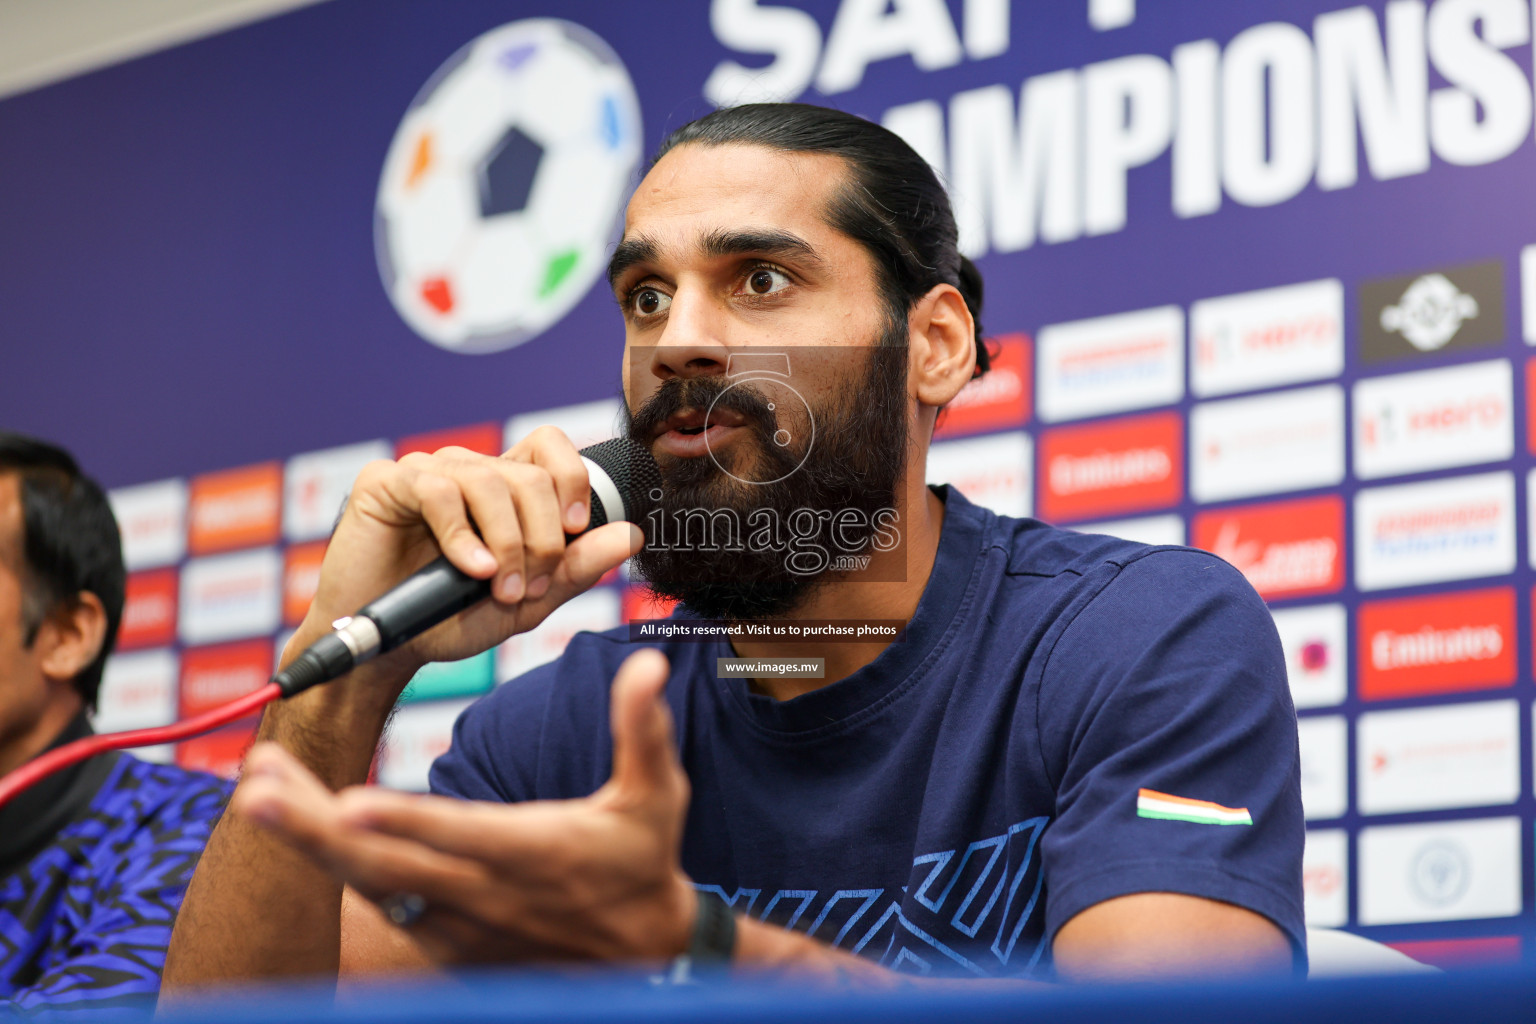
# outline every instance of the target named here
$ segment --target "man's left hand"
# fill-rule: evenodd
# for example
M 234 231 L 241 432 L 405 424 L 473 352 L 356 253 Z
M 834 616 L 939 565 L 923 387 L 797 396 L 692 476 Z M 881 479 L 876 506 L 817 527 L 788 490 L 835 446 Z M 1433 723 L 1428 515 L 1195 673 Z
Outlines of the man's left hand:
M 697 895 L 680 867 L 679 850 L 690 787 L 674 750 L 672 718 L 661 696 L 670 668 L 659 651 L 641 650 L 622 663 L 612 686 L 613 771 L 609 781 L 589 798 L 504 805 L 398 793 L 373 787 L 353 787 L 334 794 L 276 745 L 258 744 L 246 759 L 246 780 L 233 799 L 236 810 L 273 830 L 366 897 L 378 903 L 407 893 L 420 897 L 425 908 L 408 930 L 425 953 L 442 963 L 584 960 L 660 961 L 686 950 L 697 907 Z

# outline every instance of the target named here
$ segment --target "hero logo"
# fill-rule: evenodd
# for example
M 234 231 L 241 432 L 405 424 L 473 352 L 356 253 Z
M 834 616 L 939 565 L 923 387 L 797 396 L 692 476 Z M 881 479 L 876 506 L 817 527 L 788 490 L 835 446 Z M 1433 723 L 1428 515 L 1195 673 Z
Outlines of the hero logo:
M 1362 591 L 1503 574 L 1513 571 L 1515 562 L 1514 483 L 1512 474 L 1502 472 L 1430 482 L 1364 490 L 1355 497 L 1356 581 Z
M 1335 376 L 1343 371 L 1343 285 L 1338 279 L 1331 279 L 1199 301 L 1191 307 L 1192 362 L 1191 389 L 1197 396 L 1205 397 Z
M 109 494 L 109 501 L 121 533 L 125 568 L 129 571 L 176 563 L 185 555 L 188 490 L 184 479 L 170 479 L 162 481 L 113 490 Z
M 1041 438 L 1042 461 L 1045 471 L 1041 489 L 1041 513 L 1047 519 L 1058 520 L 1174 505 L 1182 494 L 1182 421 L 1176 413 L 1161 413 L 1078 427 L 1047 430 Z
M 1514 684 L 1516 675 L 1515 640 L 1516 599 L 1512 588 L 1501 587 L 1476 591 L 1364 603 L 1360 610 L 1361 648 L 1359 682 L 1362 698 L 1370 700 L 1453 692 Z
M 928 483 L 951 484 L 970 500 L 1005 516 L 1024 517 L 1032 513 L 1033 450 L 1031 438 L 1025 431 L 1007 433 L 954 441 L 937 442 L 931 445 L 927 467 Z
M 1334 494 L 1321 497 L 1201 513 L 1194 518 L 1194 545 L 1218 555 L 1240 570 L 1262 597 L 1274 598 L 1333 592 L 1343 586 L 1342 558 L 1343 500 Z
M 283 515 L 283 531 L 288 541 L 307 541 L 329 536 L 357 475 L 369 461 L 392 458 L 392 447 L 385 441 L 379 440 L 297 455 L 288 460 L 285 472 Z
M 1401 374 L 1359 381 L 1354 388 L 1356 474 L 1364 479 L 1507 459 L 1513 455 L 1513 373 L 1509 360 L 1495 360 L 1444 369 Z

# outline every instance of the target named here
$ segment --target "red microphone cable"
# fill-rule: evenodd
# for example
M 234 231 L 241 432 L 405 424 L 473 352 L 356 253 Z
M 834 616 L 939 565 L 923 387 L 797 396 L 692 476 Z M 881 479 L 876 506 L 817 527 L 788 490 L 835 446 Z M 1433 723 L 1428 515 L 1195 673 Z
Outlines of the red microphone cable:
M 0 778 L 0 809 L 20 793 L 46 777 L 98 754 L 114 750 L 173 742 L 197 736 L 255 712 L 267 704 L 286 694 L 279 682 L 274 681 L 253 692 L 192 718 L 164 726 L 84 737 L 41 755 Z

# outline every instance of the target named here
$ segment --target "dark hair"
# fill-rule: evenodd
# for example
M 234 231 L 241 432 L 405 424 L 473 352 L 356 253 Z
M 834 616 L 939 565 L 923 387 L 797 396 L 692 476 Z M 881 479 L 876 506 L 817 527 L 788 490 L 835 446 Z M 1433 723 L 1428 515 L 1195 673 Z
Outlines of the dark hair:
M 72 456 L 56 446 L 20 434 L 0 431 L 0 472 L 17 474 L 23 515 L 22 566 L 16 567 L 23 577 L 23 625 L 27 647 L 33 643 L 44 619 L 53 611 L 76 600 L 81 592 L 90 591 L 101 601 L 106 617 L 106 629 L 101 650 L 90 664 L 75 677 L 74 685 L 87 706 L 94 708 L 105 664 L 115 641 L 122 614 L 126 581 L 118 526 L 102 487 L 82 473 Z
M 985 373 L 991 363 L 980 322 L 984 286 L 978 269 L 958 250 L 958 234 L 949 198 L 929 164 L 895 133 L 873 122 L 839 110 L 798 103 L 761 103 L 722 108 L 677 129 L 665 140 L 654 160 L 683 144 L 749 144 L 790 152 L 828 153 L 842 158 L 849 166 L 849 179 L 830 203 L 827 222 L 866 247 L 878 268 L 883 296 L 894 319 L 904 323 L 910 308 L 938 283 L 956 286 L 975 320 L 976 376 Z

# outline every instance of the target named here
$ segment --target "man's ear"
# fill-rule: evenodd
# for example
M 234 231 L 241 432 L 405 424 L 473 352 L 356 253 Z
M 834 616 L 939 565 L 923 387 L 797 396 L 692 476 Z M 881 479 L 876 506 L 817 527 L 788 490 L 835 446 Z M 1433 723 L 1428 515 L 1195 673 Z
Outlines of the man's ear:
M 82 591 L 71 600 L 62 603 L 47 616 L 40 625 L 34 643 L 38 650 L 40 666 L 45 676 L 52 680 L 71 681 L 92 663 L 101 651 L 107 628 L 107 618 L 102 602 L 93 592 Z
M 975 322 L 960 292 L 952 284 L 935 285 L 913 308 L 909 316 L 909 341 L 911 348 L 911 382 L 920 405 L 936 409 L 950 402 L 973 376 L 976 360 Z

